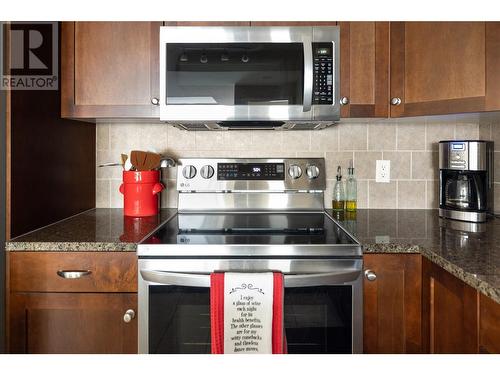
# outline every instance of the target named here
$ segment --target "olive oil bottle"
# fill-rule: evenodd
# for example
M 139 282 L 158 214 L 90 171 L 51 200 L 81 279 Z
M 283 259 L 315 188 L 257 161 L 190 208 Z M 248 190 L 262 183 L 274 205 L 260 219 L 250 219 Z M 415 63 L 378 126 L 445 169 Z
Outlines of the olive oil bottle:
M 351 158 L 350 164 L 348 170 L 348 174 L 346 182 L 346 211 L 356 211 L 357 207 L 357 181 L 354 174 L 353 160 Z
M 345 209 L 345 196 L 342 178 L 341 170 L 341 166 L 338 166 L 337 170 L 336 181 L 333 189 L 332 200 L 332 209 L 335 211 L 341 211 Z

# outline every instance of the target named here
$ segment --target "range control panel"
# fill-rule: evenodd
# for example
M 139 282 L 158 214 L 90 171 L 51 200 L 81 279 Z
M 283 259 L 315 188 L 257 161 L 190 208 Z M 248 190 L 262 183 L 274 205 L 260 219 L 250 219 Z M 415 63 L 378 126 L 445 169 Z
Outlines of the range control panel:
M 313 43 L 313 104 L 333 104 L 333 94 L 334 90 L 333 73 L 333 43 Z
M 284 163 L 217 163 L 217 176 L 218 180 L 285 180 L 284 167 L 285 167 Z
M 326 186 L 325 163 L 323 158 L 311 158 L 307 159 L 297 158 L 274 159 L 248 158 L 228 159 L 210 158 L 184 158 L 178 160 L 177 183 L 177 190 L 183 192 L 206 192 L 253 191 L 285 191 L 290 190 L 297 191 L 324 190 Z

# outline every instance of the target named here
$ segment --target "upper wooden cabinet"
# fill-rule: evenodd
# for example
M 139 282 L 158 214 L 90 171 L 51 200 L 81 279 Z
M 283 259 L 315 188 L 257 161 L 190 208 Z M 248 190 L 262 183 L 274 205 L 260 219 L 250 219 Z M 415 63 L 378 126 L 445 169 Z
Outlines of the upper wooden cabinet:
M 159 29 L 162 22 L 64 22 L 62 26 L 61 45 L 61 113 L 62 117 L 77 118 L 131 118 L 138 117 L 142 118 L 159 117 L 159 107 L 152 104 L 155 98 L 159 98 Z
M 389 113 L 389 22 L 340 22 L 340 75 L 341 79 L 340 88 L 341 117 L 388 117 Z
M 401 353 L 421 353 L 421 347 L 421 254 L 364 254 L 365 275 L 364 286 L 364 353 L 388 354 Z
M 500 110 L 500 81 L 497 77 L 500 73 L 500 22 L 392 22 L 391 27 L 390 46 L 391 50 L 390 75 L 391 117 L 411 116 Z

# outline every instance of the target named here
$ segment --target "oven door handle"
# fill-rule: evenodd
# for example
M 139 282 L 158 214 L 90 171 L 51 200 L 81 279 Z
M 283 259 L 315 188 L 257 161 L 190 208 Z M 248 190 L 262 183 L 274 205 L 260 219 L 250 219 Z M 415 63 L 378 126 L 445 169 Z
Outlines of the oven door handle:
M 352 282 L 358 279 L 361 274 L 361 270 L 353 270 L 352 269 L 333 272 L 310 274 L 296 274 L 284 275 L 285 287 L 305 287 L 342 284 Z M 210 274 L 182 273 L 152 270 L 141 270 L 140 273 L 144 281 L 160 284 L 182 286 L 189 287 L 210 287 Z

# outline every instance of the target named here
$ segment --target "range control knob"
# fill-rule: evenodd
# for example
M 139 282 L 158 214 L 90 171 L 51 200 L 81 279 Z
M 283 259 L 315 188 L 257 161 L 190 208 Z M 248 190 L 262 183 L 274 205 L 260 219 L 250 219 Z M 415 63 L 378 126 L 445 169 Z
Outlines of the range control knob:
M 205 179 L 210 179 L 214 174 L 214 169 L 213 167 L 209 165 L 206 165 L 202 167 L 200 171 L 201 176 Z
M 289 168 L 288 172 L 291 178 L 293 179 L 297 179 L 302 176 L 302 171 L 300 167 L 296 165 L 291 165 Z
M 311 165 L 307 167 L 306 172 L 309 179 L 315 179 L 319 176 L 320 172 L 318 167 L 315 165 Z
M 191 179 L 195 177 L 197 171 L 195 167 L 191 165 L 188 165 L 184 167 L 182 171 L 183 176 L 187 179 Z

